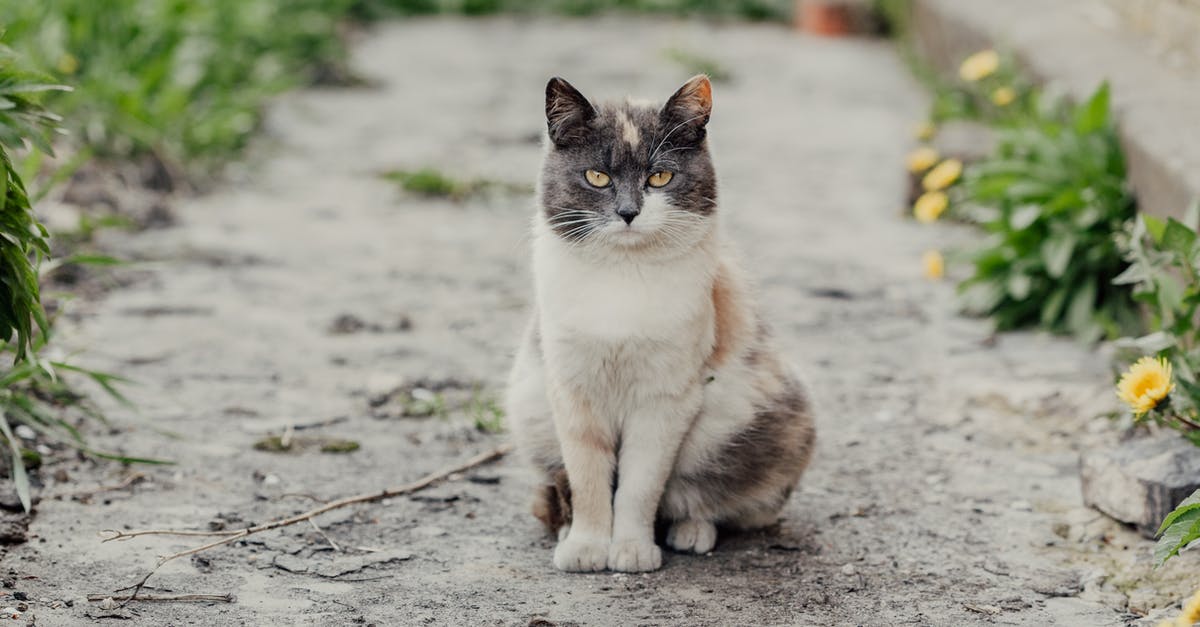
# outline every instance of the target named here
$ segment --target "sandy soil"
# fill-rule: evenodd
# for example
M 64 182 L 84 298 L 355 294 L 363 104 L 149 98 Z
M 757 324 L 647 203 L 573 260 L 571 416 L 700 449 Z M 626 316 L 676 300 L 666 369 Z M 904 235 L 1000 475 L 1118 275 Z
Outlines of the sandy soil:
M 84 363 L 132 376 L 137 413 L 113 405 L 114 429 L 91 434 L 98 446 L 176 460 L 172 467 L 135 468 L 148 479 L 86 501 L 49 499 L 53 494 L 119 483 L 131 470 L 69 461 L 75 483 L 47 482 L 31 542 L 6 555 L 7 583 L 28 594 L 38 625 L 69 625 L 116 615 L 155 625 L 530 625 L 1117 625 L 1137 618 L 1127 611 L 1170 604 L 1181 588 L 1147 583 L 1148 544 L 1081 507 L 1077 474 L 1078 448 L 1115 437 L 1097 414 L 1113 409 L 1106 358 L 1064 340 L 1034 334 L 991 337 L 987 323 L 955 316 L 952 285 L 922 279 L 919 257 L 926 248 L 964 242 L 971 233 L 947 226 L 923 227 L 900 217 L 906 183 L 900 165 L 925 99 L 886 42 L 807 40 L 779 27 L 608 20 L 570 21 L 413 21 L 381 27 L 358 45 L 355 64 L 373 87 L 299 92 L 279 102 L 250 165 L 231 165 L 228 184 L 210 195 L 180 201 L 178 227 L 132 235 L 108 234 L 107 245 L 143 262 L 125 272 L 138 279 L 100 300 L 75 303 L 58 340 Z M 193 546 L 184 539 L 147 538 L 101 545 L 95 533 L 104 528 L 239 526 L 306 509 L 312 502 L 404 483 L 503 442 L 475 428 L 467 403 L 497 396 L 530 299 L 526 229 L 532 198 L 505 191 L 461 202 L 408 196 L 377 176 L 384 169 L 434 166 L 452 174 L 529 184 L 539 165 L 543 82 L 559 73 L 593 96 L 667 96 L 690 73 L 663 56 L 669 47 L 711 54 L 731 71 L 732 82 L 717 85 L 711 129 L 729 235 L 743 248 L 785 353 L 798 364 L 817 403 L 820 450 L 778 529 L 722 539 L 710 556 L 668 555 L 660 573 L 565 575 L 551 567 L 551 543 L 528 514 L 528 478 L 510 459 L 415 496 L 334 512 L 317 520 L 338 551 L 311 526 L 297 526 L 171 563 L 151 580 L 152 593 L 234 593 L 237 603 L 147 603 L 109 612 L 84 598 L 133 583 L 163 554 Z M 327 422 L 295 437 L 352 439 L 362 448 L 345 454 L 255 451 L 255 442 L 288 426 Z M 447 417 L 410 418 L 390 391 L 413 385 L 446 388 Z M 1185 556 L 1175 574 L 1196 568 L 1195 556 Z M 356 557 L 365 567 L 331 577 Z

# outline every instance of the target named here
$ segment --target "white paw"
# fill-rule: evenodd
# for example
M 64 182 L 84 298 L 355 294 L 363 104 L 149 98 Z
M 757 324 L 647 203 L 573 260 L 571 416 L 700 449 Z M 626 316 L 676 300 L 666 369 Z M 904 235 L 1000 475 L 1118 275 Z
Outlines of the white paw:
M 608 569 L 619 572 L 642 572 L 656 570 L 661 567 L 662 559 L 662 553 L 660 548 L 652 542 L 632 540 L 614 542 L 610 547 L 608 557 Z
M 605 570 L 609 548 L 609 540 L 583 536 L 579 534 L 572 534 L 568 531 L 566 537 L 558 543 L 555 549 L 553 559 L 555 567 L 562 571 L 573 572 L 592 572 Z
M 715 545 L 717 534 L 716 526 L 711 521 L 692 519 L 674 522 L 668 531 L 667 544 L 677 551 L 684 552 L 693 552 L 701 554 L 709 552 Z

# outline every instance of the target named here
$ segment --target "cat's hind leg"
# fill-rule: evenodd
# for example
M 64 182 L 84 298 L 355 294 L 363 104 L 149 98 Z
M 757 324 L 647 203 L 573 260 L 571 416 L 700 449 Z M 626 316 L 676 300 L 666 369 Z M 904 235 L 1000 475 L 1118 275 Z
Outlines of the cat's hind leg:
M 702 554 L 711 551 L 715 546 L 717 535 L 716 525 L 712 521 L 696 518 L 690 518 L 671 523 L 667 536 L 667 544 L 673 549 L 680 552 L 692 552 Z

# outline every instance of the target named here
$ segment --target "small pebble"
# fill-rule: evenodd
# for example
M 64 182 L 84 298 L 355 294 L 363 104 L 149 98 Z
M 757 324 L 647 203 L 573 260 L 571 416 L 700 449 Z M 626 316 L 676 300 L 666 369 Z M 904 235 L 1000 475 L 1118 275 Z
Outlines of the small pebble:
M 1010 506 L 1012 509 L 1020 511 L 1032 511 L 1033 509 L 1032 505 L 1027 501 L 1021 500 L 1011 502 Z
M 99 608 L 103 610 L 108 611 L 114 610 L 118 608 L 118 605 L 112 597 L 107 597 L 99 603 Z
M 21 424 L 15 427 L 15 434 L 20 438 L 27 440 L 35 439 L 37 434 L 32 428 L 25 424 Z
M 432 391 L 422 388 L 416 388 L 411 391 L 411 396 L 414 400 L 427 402 L 435 400 L 436 396 Z
M 853 575 L 856 573 L 856 569 L 854 565 L 850 563 L 846 563 L 841 569 L 841 573 L 845 575 Z
M 273 474 L 269 474 L 264 477 L 262 481 L 264 485 L 275 485 L 280 483 L 281 479 L 277 476 Z

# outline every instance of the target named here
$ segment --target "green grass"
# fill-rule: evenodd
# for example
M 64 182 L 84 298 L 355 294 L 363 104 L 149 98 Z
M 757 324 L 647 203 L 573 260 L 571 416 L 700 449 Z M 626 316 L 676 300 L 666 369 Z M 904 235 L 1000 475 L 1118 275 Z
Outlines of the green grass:
M 495 434 L 504 432 L 504 421 L 505 413 L 496 398 L 486 394 L 477 388 L 466 408 L 466 412 L 476 429 L 482 432 Z
M 191 162 L 225 155 L 240 149 L 260 124 L 263 104 L 280 91 L 333 74 L 345 55 L 337 30 L 338 21 L 357 3 L 349 0 L 207 0 L 199 1 L 177 0 L 0 0 L 0 21 L 5 29 L 4 40 L 27 56 L 38 69 L 74 86 L 76 91 L 53 98 L 48 102 L 69 118 L 74 137 L 101 156 L 126 157 L 150 154 L 177 162 Z
M 431 198 L 444 198 L 458 202 L 474 197 L 492 193 L 525 194 L 532 193 L 533 189 L 528 185 L 478 178 L 455 178 L 431 167 L 425 167 L 415 170 L 391 170 L 380 175 L 385 179 L 397 183 L 403 190 L 409 193 Z
M 702 54 L 677 48 L 667 48 L 663 53 L 666 58 L 680 66 L 688 75 L 705 74 L 714 82 L 728 82 L 732 77 L 731 72 L 716 59 Z

